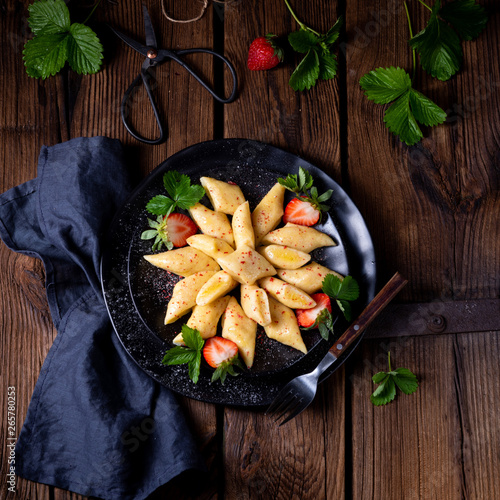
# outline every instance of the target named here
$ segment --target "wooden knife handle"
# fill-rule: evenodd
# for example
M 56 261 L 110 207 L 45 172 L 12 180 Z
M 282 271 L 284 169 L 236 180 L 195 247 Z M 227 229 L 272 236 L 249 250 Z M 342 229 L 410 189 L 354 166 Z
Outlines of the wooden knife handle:
M 372 321 L 376 317 L 407 283 L 407 280 L 402 277 L 397 271 L 389 281 L 366 307 L 356 320 L 348 328 L 330 349 L 331 353 L 338 357 L 362 334 Z

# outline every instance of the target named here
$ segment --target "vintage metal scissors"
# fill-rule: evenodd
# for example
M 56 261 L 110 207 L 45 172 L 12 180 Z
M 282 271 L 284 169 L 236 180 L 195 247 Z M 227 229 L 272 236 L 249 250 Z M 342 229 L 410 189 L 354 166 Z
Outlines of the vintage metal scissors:
M 184 68 L 220 103 L 229 103 L 235 100 L 237 88 L 237 77 L 234 68 L 228 59 L 220 54 L 209 49 L 195 48 L 175 51 L 164 49 L 158 49 L 155 32 L 146 6 L 143 4 L 143 10 L 146 42 L 145 46 L 110 26 L 111 30 L 124 42 L 146 58 L 141 68 L 141 72 L 134 80 L 125 92 L 120 108 L 121 118 L 128 132 L 139 141 L 149 144 L 160 144 L 167 138 L 164 129 L 153 95 L 150 81 L 156 79 L 152 68 L 170 59 L 178 63 Z M 233 88 L 228 98 L 216 94 L 214 90 L 205 83 L 199 75 L 182 60 L 180 56 L 194 53 L 207 53 L 223 61 L 231 73 L 233 81 Z M 129 102 L 134 91 L 142 82 L 146 91 L 153 110 L 160 134 L 157 139 L 148 139 L 138 134 L 130 125 L 127 120 L 129 112 Z

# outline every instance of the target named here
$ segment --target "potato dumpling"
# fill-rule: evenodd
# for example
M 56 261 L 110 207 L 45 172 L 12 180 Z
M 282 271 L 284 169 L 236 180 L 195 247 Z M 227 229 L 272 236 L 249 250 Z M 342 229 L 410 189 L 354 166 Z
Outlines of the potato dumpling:
M 225 310 L 229 301 L 230 297 L 226 296 L 227 297 L 222 297 L 204 306 L 195 305 L 192 310 L 192 314 L 187 322 L 187 326 L 193 329 L 197 329 L 203 339 L 207 339 L 216 335 L 218 322 Z M 173 343 L 177 345 L 185 345 L 181 332 L 174 338 Z
M 264 327 L 265 332 L 268 337 L 286 345 L 290 346 L 304 353 L 307 353 L 307 349 L 303 341 L 298 323 L 295 314 L 292 309 L 285 306 L 269 296 L 269 301 L 271 316 L 271 323 Z
M 203 234 L 198 234 L 191 236 L 186 240 L 189 246 L 199 250 L 216 260 L 221 256 L 230 254 L 234 251 L 233 247 L 228 244 L 227 242 L 219 238 Z
M 285 269 L 296 269 L 304 265 L 310 261 L 311 257 L 309 254 L 286 246 L 276 245 L 272 244 L 267 246 L 260 247 L 256 250 L 262 255 L 276 268 Z
M 209 270 L 218 271 L 220 268 L 216 261 L 201 251 L 190 247 L 180 248 L 152 255 L 144 255 L 144 259 L 155 266 L 181 276 L 186 277 L 199 272 Z
M 199 203 L 189 208 L 189 213 L 196 224 L 204 234 L 219 238 L 225 241 L 234 248 L 234 240 L 231 225 L 228 218 L 224 213 L 211 210 Z
M 241 285 L 241 295 L 240 299 L 242 308 L 247 316 L 262 326 L 268 325 L 271 321 L 271 317 L 267 292 L 256 285 Z
M 263 257 L 253 249 L 247 246 L 243 246 L 233 252 L 233 253 L 218 259 L 218 264 L 236 280 L 241 283 L 250 285 L 255 283 L 259 279 L 276 274 L 275 268 Z
M 196 300 L 197 305 L 206 305 L 219 298 L 225 295 L 239 284 L 234 278 L 225 271 L 219 271 L 210 278 L 202 287 L 198 293 Z
M 222 212 L 226 214 L 233 215 L 238 206 L 245 202 L 245 198 L 239 186 L 208 177 L 201 177 L 200 182 L 204 189 L 212 205 L 217 212 Z
M 308 253 L 318 248 L 328 246 L 336 246 L 336 242 L 326 234 L 311 227 L 288 223 L 283 227 L 270 232 L 262 238 L 261 243 L 265 245 L 275 244 L 290 247 Z
M 215 273 L 215 271 L 204 271 L 192 275 L 181 280 L 174 286 L 172 296 L 168 304 L 165 320 L 165 324 L 169 324 L 174 322 L 182 316 L 190 311 L 196 304 L 196 296 L 201 288 Z
M 222 319 L 222 337 L 229 339 L 236 343 L 240 355 L 247 367 L 249 368 L 253 365 L 255 350 L 257 323 L 247 317 L 235 297 L 231 297 L 228 304 Z
M 239 206 L 234 212 L 232 220 L 232 226 L 234 239 L 236 248 L 238 248 L 245 245 L 255 249 L 255 239 L 250 209 L 248 201 Z
M 307 293 L 300 289 L 275 277 L 269 277 L 259 280 L 258 284 L 262 288 L 271 296 L 284 305 L 292 309 L 310 309 L 316 306 L 316 302 Z
M 343 279 L 342 275 L 315 262 L 311 262 L 311 263 L 296 270 L 288 270 L 278 269 L 277 273 L 280 279 L 292 284 L 310 294 L 318 292 L 322 287 L 322 283 L 326 275 L 333 274 L 337 276 L 341 279 Z
M 283 206 L 284 200 L 284 196 L 286 189 L 278 183 L 276 183 L 260 202 L 252 213 L 252 221 L 255 237 L 255 245 L 259 244 L 263 236 L 270 232 L 278 226 L 284 213 Z

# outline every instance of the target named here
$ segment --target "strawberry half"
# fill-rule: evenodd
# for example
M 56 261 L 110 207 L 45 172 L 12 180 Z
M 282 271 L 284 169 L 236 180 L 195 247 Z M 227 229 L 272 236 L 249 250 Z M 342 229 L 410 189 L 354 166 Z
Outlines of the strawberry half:
M 283 52 L 281 48 L 274 43 L 273 39 L 276 36 L 272 34 L 267 34 L 266 36 L 256 38 L 251 44 L 249 48 L 247 63 L 248 68 L 253 71 L 266 70 L 270 69 L 279 64 L 279 62 L 283 60 Z
M 239 373 L 235 372 L 234 367 L 236 366 L 242 369 L 245 369 L 238 357 L 238 346 L 232 341 L 222 337 L 211 337 L 205 341 L 205 344 L 203 348 L 203 355 L 206 361 L 211 367 L 216 368 L 211 380 L 213 382 L 218 379 L 220 379 L 223 385 L 227 375 L 237 376 Z
M 318 328 L 322 337 L 327 341 L 330 333 L 333 329 L 333 320 L 331 314 L 331 304 L 330 297 L 324 293 L 311 294 L 311 298 L 318 304 L 312 309 L 298 309 L 295 311 L 299 326 L 308 329 Z
M 319 221 L 321 214 L 320 210 L 316 208 L 308 201 L 298 198 L 293 198 L 287 205 L 284 212 L 283 221 L 286 223 L 291 223 L 308 226 L 311 226 L 315 224 Z
M 168 239 L 172 242 L 174 247 L 182 247 L 187 245 L 187 238 L 197 233 L 198 228 L 192 220 L 186 215 L 179 213 L 173 213 L 168 216 L 166 225 L 167 227 Z

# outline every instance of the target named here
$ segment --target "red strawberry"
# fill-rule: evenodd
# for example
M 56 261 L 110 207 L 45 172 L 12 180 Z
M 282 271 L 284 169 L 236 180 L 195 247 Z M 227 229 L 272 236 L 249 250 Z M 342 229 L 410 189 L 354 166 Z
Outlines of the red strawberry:
M 295 310 L 297 319 L 299 326 L 306 328 L 312 327 L 324 309 L 327 309 L 330 314 L 332 312 L 331 303 L 330 299 L 328 295 L 324 293 L 319 293 L 311 295 L 311 297 L 317 304 L 314 308 L 310 309 L 299 309 Z
M 286 223 L 290 222 L 291 223 L 308 226 L 312 226 L 318 222 L 322 213 L 309 202 L 299 198 L 293 198 L 287 205 L 284 212 L 283 221 Z
M 208 364 L 212 367 L 216 369 L 211 380 L 212 382 L 220 378 L 222 384 L 223 384 L 228 374 L 235 376 L 239 374 L 234 371 L 234 366 L 244 369 L 238 357 L 238 346 L 232 341 L 222 337 L 211 337 L 205 341 L 203 349 L 203 355 Z
M 272 34 L 268 34 L 264 37 L 257 38 L 250 44 L 248 56 L 247 65 L 250 70 L 267 70 L 272 68 L 279 64 L 279 62 L 283 60 L 283 52 L 281 48 L 274 43 L 273 39 L 276 36 Z
M 186 239 L 197 233 L 198 228 L 192 220 L 186 215 L 179 213 L 171 213 L 167 219 L 167 227 L 168 239 L 173 243 L 174 247 L 184 247 L 187 243 Z

